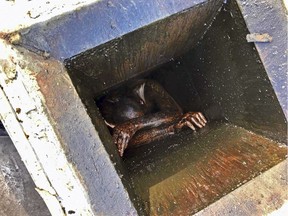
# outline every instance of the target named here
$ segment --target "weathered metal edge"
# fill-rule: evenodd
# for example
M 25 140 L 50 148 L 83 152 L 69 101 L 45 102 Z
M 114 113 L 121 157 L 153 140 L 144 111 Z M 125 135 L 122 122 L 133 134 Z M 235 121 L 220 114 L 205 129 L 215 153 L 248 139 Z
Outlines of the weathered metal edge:
M 89 164 L 96 168 L 88 170 L 91 179 L 87 180 L 87 173 L 83 175 L 83 169 L 71 157 L 66 140 L 62 137 L 63 133 L 58 131 L 58 121 L 53 114 L 53 104 L 47 105 L 47 100 L 52 99 L 57 107 L 63 111 L 69 104 L 62 103 L 55 98 L 51 98 L 44 89 L 49 91 L 53 86 L 45 85 L 45 80 L 36 79 L 38 74 L 49 74 L 49 69 L 51 67 L 61 74 L 62 82 L 68 84 L 61 86 L 62 91 L 72 95 L 75 102 L 72 107 L 75 113 L 74 119 L 81 118 L 76 114 L 80 113 L 84 116 L 86 127 L 90 129 L 89 139 L 89 143 L 86 142 L 87 146 L 82 146 L 79 148 L 90 148 L 92 155 L 96 152 L 101 152 L 100 156 L 101 162 L 105 162 L 109 168 L 107 171 L 112 173 L 112 182 L 118 190 L 111 190 L 114 195 L 115 203 L 121 203 L 123 207 L 118 211 L 136 215 L 137 213 L 106 151 L 99 137 L 87 115 L 85 108 L 78 96 L 68 75 L 64 71 L 64 66 L 60 62 L 51 60 L 47 61 L 42 57 L 35 55 L 20 47 L 16 48 L 8 44 L 4 41 L 0 39 L 0 45 L 2 52 L 0 58 L 1 114 L 1 118 L 12 140 L 34 181 L 38 191 L 43 198 L 52 214 L 53 215 L 62 215 L 72 213 L 76 213 L 76 215 L 84 215 L 107 214 L 109 207 L 98 210 L 100 208 L 99 203 L 95 204 L 95 200 L 91 200 L 91 193 L 96 193 L 96 197 L 102 200 L 101 187 L 104 187 L 98 184 L 91 188 L 93 178 L 101 178 L 104 182 L 106 176 L 102 177 L 101 173 L 97 173 L 101 164 L 97 164 L 97 159 Z M 85 157 L 80 152 L 80 156 L 86 165 L 91 160 L 89 156 Z M 69 135 L 70 128 L 65 128 L 67 137 Z M 55 85 L 59 85 L 58 80 L 50 79 L 55 81 Z M 110 213 L 115 213 L 116 209 L 112 208 Z M 45 78 L 49 80 L 49 75 Z M 91 184 L 87 186 L 89 180 Z M 106 192 L 104 188 L 102 192 Z
M 21 37 L 20 44 L 30 50 L 49 53 L 53 57 L 62 61 L 73 56 L 117 38 L 121 38 L 122 36 L 155 22 L 166 18 L 174 14 L 180 13 L 188 9 L 206 2 L 216 1 L 214 0 L 195 0 L 181 1 L 173 0 L 157 1 L 153 0 L 137 1 L 136 2 L 123 0 L 116 1 L 102 0 L 89 5 L 89 7 L 83 7 L 70 13 L 62 14 L 61 16 L 55 17 L 45 22 L 36 24 L 20 31 Z

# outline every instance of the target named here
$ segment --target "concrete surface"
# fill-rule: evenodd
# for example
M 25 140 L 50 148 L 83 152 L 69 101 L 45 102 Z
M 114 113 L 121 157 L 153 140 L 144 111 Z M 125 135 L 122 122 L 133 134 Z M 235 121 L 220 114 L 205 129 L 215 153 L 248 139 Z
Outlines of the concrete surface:
M 39 194 L 34 190 L 35 186 L 29 174 L 20 158 L 20 157 L 13 144 L 8 136 L 0 136 L 0 216 L 49 216 L 50 214 L 45 204 Z

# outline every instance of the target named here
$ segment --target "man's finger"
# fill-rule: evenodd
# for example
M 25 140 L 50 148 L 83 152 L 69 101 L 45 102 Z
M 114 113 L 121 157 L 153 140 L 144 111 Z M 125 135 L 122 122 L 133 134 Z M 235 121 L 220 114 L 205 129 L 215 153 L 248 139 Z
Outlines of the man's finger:
M 196 121 L 194 117 L 192 117 L 191 120 L 194 124 L 200 128 L 204 127 L 199 123 Z
M 129 137 L 127 134 L 124 138 L 123 142 L 124 144 L 124 146 L 123 153 L 124 151 L 128 146 L 129 141 Z
M 192 123 L 188 121 L 187 120 L 186 124 L 188 127 L 194 131 L 196 130 Z
M 207 123 L 207 121 L 203 114 L 200 112 L 199 111 L 199 115 L 202 120 L 206 123 Z
M 118 151 L 121 157 L 123 156 L 124 150 L 124 144 L 122 143 L 118 145 Z
M 205 125 L 204 121 L 201 119 L 199 114 L 196 114 L 196 117 L 199 123 L 204 127 Z

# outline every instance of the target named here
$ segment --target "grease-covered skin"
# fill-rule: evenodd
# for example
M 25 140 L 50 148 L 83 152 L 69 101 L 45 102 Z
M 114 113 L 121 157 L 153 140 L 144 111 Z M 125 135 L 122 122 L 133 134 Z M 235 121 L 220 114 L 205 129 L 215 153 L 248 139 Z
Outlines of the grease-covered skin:
M 121 90 L 114 91 L 102 99 L 99 105 L 100 110 L 105 120 L 105 122 L 113 131 L 113 141 L 117 146 L 119 154 L 122 158 L 124 152 L 127 147 L 133 147 L 149 143 L 151 142 L 179 132 L 182 128 L 187 127 L 194 131 L 198 128 L 204 127 L 207 121 L 201 112 L 188 112 L 184 114 L 179 106 L 169 94 L 165 90 L 161 85 L 154 81 L 150 80 L 139 80 Z

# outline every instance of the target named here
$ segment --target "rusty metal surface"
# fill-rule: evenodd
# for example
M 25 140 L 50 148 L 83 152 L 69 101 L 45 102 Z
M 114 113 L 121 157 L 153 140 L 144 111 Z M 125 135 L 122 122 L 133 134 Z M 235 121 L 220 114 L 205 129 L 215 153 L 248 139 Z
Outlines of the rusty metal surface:
M 288 178 L 287 174 L 288 163 L 288 159 L 275 166 L 249 182 L 219 200 L 201 211 L 195 214 L 195 216 L 219 215 L 228 216 L 232 216 L 239 215 L 243 216 L 258 215 L 273 215 L 277 216 L 286 215 L 287 213 L 288 187 L 287 189 Z
M 33 67 L 35 75 L 41 91 L 45 99 L 45 107 L 47 108 L 55 129 L 62 143 L 70 162 L 76 167 L 79 175 L 79 179 L 85 184 L 91 205 L 94 209 L 96 215 L 114 215 L 137 214 L 133 204 L 129 198 L 133 199 L 133 192 L 125 182 L 125 178 L 121 178 L 125 172 L 119 159 L 115 148 L 109 148 L 109 143 L 105 142 L 105 148 L 103 138 L 103 132 L 100 139 L 98 134 L 99 130 L 96 131 L 87 112 L 74 88 L 72 83 L 63 65 L 57 61 L 51 59 L 45 61 L 35 62 L 35 55 Z M 99 122 L 96 122 L 96 130 L 98 127 Z M 39 68 L 34 68 L 39 63 Z
M 141 197 L 148 215 L 190 215 L 209 205 L 259 174 L 275 165 L 284 159 L 287 154 L 287 147 L 283 146 L 281 147 L 275 142 L 246 130 L 229 124 L 217 123 L 210 123 L 207 127 L 195 133 L 189 132 L 161 141 L 154 143 L 148 147 L 144 147 L 130 151 L 126 156 L 126 163 L 130 173 L 135 189 Z

